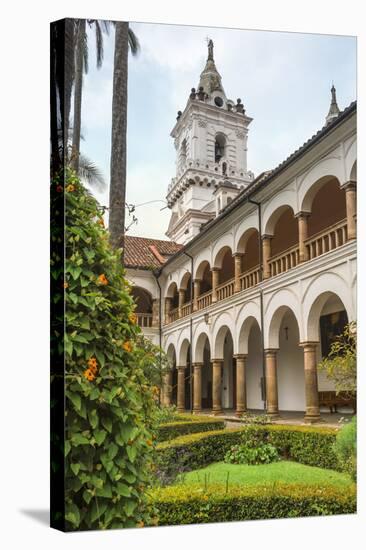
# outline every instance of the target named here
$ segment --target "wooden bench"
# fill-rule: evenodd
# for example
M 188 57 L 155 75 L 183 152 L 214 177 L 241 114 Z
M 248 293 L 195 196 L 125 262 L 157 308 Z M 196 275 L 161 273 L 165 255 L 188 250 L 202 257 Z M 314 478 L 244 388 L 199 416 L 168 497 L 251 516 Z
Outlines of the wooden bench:
M 337 406 L 345 406 L 352 407 L 354 413 L 356 413 L 356 397 L 349 396 L 348 392 L 339 392 L 337 395 L 335 391 L 319 391 L 319 407 L 329 407 L 330 413 L 337 412 Z

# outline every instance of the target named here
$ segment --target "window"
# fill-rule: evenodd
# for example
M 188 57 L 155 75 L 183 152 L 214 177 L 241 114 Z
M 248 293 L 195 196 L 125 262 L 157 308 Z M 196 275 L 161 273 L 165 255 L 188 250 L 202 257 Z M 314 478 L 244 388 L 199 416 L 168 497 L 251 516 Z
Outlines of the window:
M 222 134 L 218 134 L 216 137 L 215 142 L 215 163 L 219 163 L 222 158 L 224 157 L 225 153 L 225 147 L 226 143 L 225 142 L 225 138 Z

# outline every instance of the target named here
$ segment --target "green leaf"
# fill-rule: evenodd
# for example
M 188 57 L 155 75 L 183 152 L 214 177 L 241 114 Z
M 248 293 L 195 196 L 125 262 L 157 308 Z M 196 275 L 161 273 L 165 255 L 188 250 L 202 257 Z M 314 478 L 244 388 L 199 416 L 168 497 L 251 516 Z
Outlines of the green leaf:
M 105 364 L 105 358 L 104 354 L 100 351 L 96 349 L 95 352 L 96 357 L 101 367 L 103 368 Z
M 90 490 L 84 490 L 83 492 L 83 496 L 84 500 L 88 505 L 93 496 Z
M 96 441 L 97 444 L 100 445 L 103 443 L 107 434 L 108 433 L 104 430 L 95 430 L 94 433 L 94 437 Z
M 80 468 L 80 464 L 76 463 L 71 463 L 70 466 L 71 469 L 76 476 L 77 476 L 78 472 L 79 474 Z
M 94 498 L 92 505 L 90 513 L 90 516 L 91 522 L 94 522 L 103 515 L 107 507 L 107 503 L 101 502 L 103 501 L 98 501 L 98 505 L 95 500 Z
M 108 457 L 112 460 L 116 455 L 118 451 L 118 446 L 115 444 L 113 443 L 112 442 L 108 448 Z
M 136 457 L 137 451 L 136 447 L 132 445 L 128 446 L 127 447 L 127 454 L 129 458 L 132 463 L 134 462 Z
M 99 420 L 98 416 L 97 411 L 96 409 L 92 409 L 92 410 L 88 412 L 88 417 L 92 428 L 94 429 L 98 426 Z
M 78 507 L 73 503 L 66 503 L 65 510 L 65 519 L 71 523 L 77 528 L 79 526 L 80 522 L 80 515 Z
M 123 483 L 119 482 L 117 484 L 117 490 L 118 494 L 122 496 L 129 497 L 130 495 L 130 487 Z
M 71 448 L 70 442 L 67 439 L 65 442 L 64 449 L 65 456 L 66 458 L 69 453 Z
M 135 509 L 137 505 L 137 502 L 135 501 L 130 500 L 124 504 L 124 510 L 127 516 L 132 516 Z
M 81 410 L 81 398 L 79 394 L 73 392 L 67 391 L 66 390 L 66 395 L 70 400 L 73 404 L 76 410 L 79 411 Z
M 112 430 L 112 420 L 108 417 L 104 416 L 103 418 L 102 416 L 101 422 L 105 429 L 109 432 L 113 431 Z
M 74 434 L 71 438 L 71 442 L 75 445 L 77 446 L 83 444 L 89 444 L 89 439 L 88 439 L 84 436 L 78 433 L 76 434 Z

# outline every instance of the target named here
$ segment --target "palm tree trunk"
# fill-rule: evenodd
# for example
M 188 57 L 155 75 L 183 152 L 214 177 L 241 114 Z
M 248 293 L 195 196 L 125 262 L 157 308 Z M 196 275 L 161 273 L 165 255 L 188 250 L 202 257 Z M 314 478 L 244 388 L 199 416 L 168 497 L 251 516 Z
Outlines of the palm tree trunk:
M 128 22 L 116 22 L 115 29 L 115 43 L 114 64 L 113 87 L 112 116 L 112 132 L 111 155 L 110 178 L 109 215 L 109 223 L 110 241 L 113 247 L 123 247 L 124 242 L 125 220 L 126 173 L 127 149 L 126 139 L 127 127 L 127 94 L 128 72 L 128 35 L 129 29 Z
M 79 166 L 80 144 L 81 120 L 82 92 L 83 75 L 84 65 L 83 63 L 84 59 L 84 47 L 86 27 L 86 19 L 80 19 L 77 24 L 76 48 L 75 67 L 74 99 L 73 133 L 71 165 L 76 172 L 78 172 Z
M 64 86 L 60 88 L 60 93 L 63 94 L 63 121 L 62 119 L 63 127 L 63 148 L 64 162 L 67 162 L 68 156 L 68 146 L 69 128 L 71 105 L 72 88 L 73 84 L 75 67 L 74 56 L 75 34 L 75 23 L 73 19 L 66 18 L 65 21 L 65 41 L 64 74 Z

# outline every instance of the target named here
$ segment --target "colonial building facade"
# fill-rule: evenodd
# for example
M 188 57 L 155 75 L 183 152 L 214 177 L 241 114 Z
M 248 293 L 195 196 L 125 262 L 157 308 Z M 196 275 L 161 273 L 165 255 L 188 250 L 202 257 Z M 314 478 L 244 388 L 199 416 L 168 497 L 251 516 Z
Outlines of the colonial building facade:
M 227 99 L 213 56 L 213 45 L 210 40 L 207 61 L 197 89 L 192 89 L 184 111 L 179 113 L 172 133 L 177 153 L 177 172 L 168 188 L 167 200 L 172 213 L 167 235 L 171 241 L 127 237 L 125 259 L 128 277 L 133 284 L 139 322 L 146 334 L 167 352 L 172 368 L 164 380 L 163 400 L 165 404 L 175 403 L 179 409 L 210 410 L 219 415 L 227 408 L 239 415 L 248 410 L 265 410 L 276 418 L 283 411 L 303 411 L 306 422 L 316 422 L 328 395 L 335 391 L 332 383 L 318 373 L 317 364 L 328 352 L 333 337 L 341 331 L 347 322 L 356 320 L 356 198 L 357 176 L 356 141 L 356 102 L 340 112 L 333 86 L 331 105 L 323 127 L 302 146 L 274 169 L 255 177 L 247 168 L 248 127 L 252 119 L 247 115 L 240 99 L 235 102 Z

